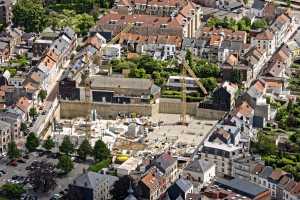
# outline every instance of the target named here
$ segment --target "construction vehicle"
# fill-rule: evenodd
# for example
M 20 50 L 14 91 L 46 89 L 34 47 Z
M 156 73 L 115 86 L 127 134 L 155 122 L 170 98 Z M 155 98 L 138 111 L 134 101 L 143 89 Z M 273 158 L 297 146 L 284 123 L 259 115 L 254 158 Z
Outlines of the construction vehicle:
M 181 84 L 182 90 L 181 89 L 182 94 L 181 105 L 181 111 L 179 124 L 187 126 L 188 124 L 186 117 L 187 109 L 186 97 L 187 93 L 186 80 L 185 78 L 187 74 L 193 78 L 194 78 L 196 83 L 199 87 L 205 96 L 208 94 L 207 90 L 205 89 L 203 85 L 190 67 L 186 62 L 184 58 L 183 60 L 180 56 L 176 57 L 178 58 L 179 64 L 180 62 L 182 67 L 181 70 L 181 74 L 182 78 L 179 80 L 181 80 Z

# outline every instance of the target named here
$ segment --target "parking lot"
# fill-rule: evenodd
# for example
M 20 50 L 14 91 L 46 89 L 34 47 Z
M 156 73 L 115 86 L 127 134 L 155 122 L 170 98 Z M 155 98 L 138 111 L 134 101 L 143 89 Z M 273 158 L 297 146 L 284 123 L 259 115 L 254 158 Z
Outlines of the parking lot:
M 57 164 L 58 160 L 53 158 L 47 157 L 47 155 L 39 156 L 39 153 L 35 152 L 29 154 L 29 158 L 27 159 L 22 159 L 27 163 L 21 163 L 17 162 L 17 166 L 6 165 L 9 161 L 8 159 L 4 158 L 0 160 L 0 170 L 1 170 L 5 171 L 5 175 L 4 173 L 0 178 L 0 186 L 12 180 L 13 177 L 20 176 L 26 177 L 27 176 L 29 171 L 25 169 L 29 166 L 35 161 L 41 161 L 45 160 L 46 161 L 54 164 L 55 165 Z M 38 198 L 38 200 L 49 200 L 54 194 L 58 194 L 59 193 L 65 189 L 68 188 L 68 185 L 73 182 L 74 178 L 81 174 L 84 170 L 88 168 L 87 164 L 78 163 L 74 163 L 74 169 L 67 175 L 61 178 L 56 178 L 56 188 L 52 191 L 47 192 L 49 193 L 36 193 L 32 191 L 28 191 L 29 194 L 32 194 Z

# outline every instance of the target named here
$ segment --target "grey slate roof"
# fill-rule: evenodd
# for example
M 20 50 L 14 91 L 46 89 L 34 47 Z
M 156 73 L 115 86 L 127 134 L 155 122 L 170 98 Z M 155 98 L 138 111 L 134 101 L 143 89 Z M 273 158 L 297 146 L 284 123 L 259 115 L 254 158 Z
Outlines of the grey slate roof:
M 263 170 L 259 175 L 261 177 L 267 179 L 272 173 L 273 172 L 273 168 L 270 166 L 266 166 Z
M 0 49 L 3 50 L 7 48 L 9 47 L 7 46 L 9 46 L 7 42 L 4 42 L 0 41 Z
M 250 198 L 254 198 L 258 195 L 268 190 L 255 184 L 245 180 L 237 178 L 231 179 L 226 179 L 218 178 L 215 183 L 220 186 L 224 188 L 229 189 L 237 193 Z
M 196 172 L 204 173 L 210 169 L 214 164 L 208 161 L 196 159 L 194 160 L 190 163 L 189 163 L 185 169 L 186 170 Z
M 252 6 L 252 8 L 259 10 L 263 9 L 265 5 L 265 2 L 261 0 L 254 0 L 254 2 Z
M 74 40 L 76 35 L 75 31 L 69 27 L 65 27 L 63 31 L 63 32 L 69 39 Z
M 118 178 L 114 176 L 101 174 L 93 172 L 88 172 L 79 176 L 74 180 L 73 185 L 75 185 L 81 187 L 89 188 L 94 189 L 98 184 L 99 183 L 108 180 L 108 183 L 109 187 L 113 185 L 114 182 L 118 180 Z
M 1 121 L 0 119 L 0 130 L 5 130 L 10 129 L 10 124 L 4 121 Z
M 184 38 L 182 42 L 182 49 L 184 49 L 193 48 L 196 40 L 193 38 Z
M 176 181 L 176 185 L 181 189 L 181 191 L 185 192 L 189 191 L 192 186 L 192 183 L 190 181 L 183 179 L 179 179 Z
M 158 157 L 158 158 L 154 160 L 154 165 L 164 172 L 165 172 L 166 169 L 171 166 L 178 161 L 172 157 L 172 156 L 168 154 L 170 153 L 163 153 L 163 154 Z
M 109 77 L 108 77 L 97 75 L 91 77 L 91 87 L 94 88 L 100 87 L 101 88 L 114 88 L 133 89 L 151 89 L 153 82 L 149 79 L 129 78 Z
M 191 182 L 187 180 L 183 179 L 178 179 L 175 183 L 168 188 L 167 193 L 167 199 L 174 200 L 183 200 L 185 195 L 193 186 Z

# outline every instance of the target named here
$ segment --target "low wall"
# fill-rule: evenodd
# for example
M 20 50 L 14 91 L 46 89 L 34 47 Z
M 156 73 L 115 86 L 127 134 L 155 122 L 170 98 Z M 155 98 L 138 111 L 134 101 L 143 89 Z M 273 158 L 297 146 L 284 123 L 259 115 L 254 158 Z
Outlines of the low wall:
M 181 104 L 181 100 L 179 99 L 173 99 L 161 98 L 159 104 L 159 113 L 177 114 L 180 114 L 182 111 Z M 196 115 L 196 111 L 197 109 L 198 103 L 194 102 L 196 103 L 187 103 L 186 112 L 187 114 L 195 116 Z
M 210 109 L 197 108 L 197 110 L 196 117 L 198 118 L 210 120 L 218 120 L 222 118 L 223 118 L 223 116 L 227 113 L 224 111 L 222 111 Z
M 194 116 L 198 118 L 212 120 L 218 120 L 222 118 L 225 114 L 226 113 L 225 111 L 221 111 L 209 109 L 198 108 L 198 103 L 196 102 L 192 102 L 194 103 L 187 103 L 187 114 Z M 162 98 L 164 99 L 160 99 L 159 106 L 159 113 L 178 114 L 180 114 L 182 109 L 181 108 L 181 100 L 179 99 L 172 99 Z
M 63 118 L 67 118 L 86 117 L 89 113 L 90 115 L 89 110 L 92 109 L 96 109 L 98 115 L 99 115 L 104 118 L 116 117 L 119 113 L 134 113 L 146 116 L 151 116 L 152 114 L 152 105 L 148 104 L 121 104 L 99 103 L 92 103 L 92 104 L 84 102 L 78 101 L 69 101 L 61 100 L 60 103 L 60 117 Z

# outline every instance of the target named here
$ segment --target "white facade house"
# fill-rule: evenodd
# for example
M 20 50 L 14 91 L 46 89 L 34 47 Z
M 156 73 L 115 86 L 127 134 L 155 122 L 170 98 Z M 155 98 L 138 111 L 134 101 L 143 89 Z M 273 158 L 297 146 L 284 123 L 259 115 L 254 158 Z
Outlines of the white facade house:
M 138 166 L 142 163 L 142 160 L 138 158 L 130 157 L 132 158 L 130 158 L 115 169 L 117 169 L 117 172 L 118 176 L 122 176 L 129 175 L 136 170 Z
M 2 121 L 0 121 L 0 155 L 2 155 L 7 152 L 8 148 L 8 144 L 11 140 L 11 128 L 9 123 Z
M 119 44 L 102 44 L 101 48 L 102 54 L 102 58 L 105 60 L 110 60 L 117 59 L 121 58 L 121 45 Z
M 254 48 L 255 46 L 264 51 L 266 51 L 268 56 L 272 55 L 275 52 L 276 48 L 276 40 L 274 35 L 270 30 L 266 30 L 266 31 L 260 33 L 256 35 L 256 37 L 251 38 L 251 44 Z
M 182 173 L 182 177 L 192 182 L 194 186 L 200 188 L 200 187 L 209 185 L 213 180 L 215 177 L 216 171 L 216 167 L 214 163 L 208 161 L 196 159 L 192 161 L 191 161 L 183 171 Z

